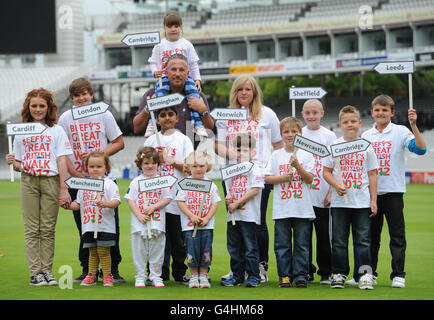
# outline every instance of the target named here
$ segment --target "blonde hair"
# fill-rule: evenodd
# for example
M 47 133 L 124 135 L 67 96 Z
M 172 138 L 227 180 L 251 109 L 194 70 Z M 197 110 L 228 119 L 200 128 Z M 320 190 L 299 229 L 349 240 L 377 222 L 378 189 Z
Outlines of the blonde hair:
M 312 105 L 318 106 L 323 112 L 324 110 L 323 106 L 320 100 L 316 99 L 308 99 L 308 101 L 307 99 L 303 105 L 303 110 L 305 106 L 313 104 Z
M 360 113 L 358 109 L 353 106 L 347 105 L 340 110 L 339 115 L 339 121 L 341 121 L 341 117 L 345 114 L 355 114 L 358 118 L 360 121 Z
M 296 127 L 301 134 L 302 130 L 302 126 L 303 126 L 302 122 L 298 119 L 294 117 L 287 117 L 283 119 L 282 119 L 280 123 L 280 130 L 282 133 L 283 128 L 287 126 L 294 127 Z
M 207 172 L 211 171 L 212 165 L 212 157 L 208 154 L 207 153 L 202 151 L 197 150 L 192 152 L 185 158 L 183 168 L 183 176 L 187 176 L 191 175 L 190 166 L 195 164 L 196 163 L 203 164 L 204 162 L 207 166 Z
M 252 105 L 250 111 L 250 115 L 251 119 L 255 120 L 259 120 L 262 115 L 262 91 L 255 78 L 250 75 L 240 75 L 234 82 L 231 89 L 230 94 L 229 108 L 239 108 L 243 107 L 238 103 L 237 96 L 238 91 L 244 84 L 247 80 L 252 85 L 253 93 L 253 98 Z

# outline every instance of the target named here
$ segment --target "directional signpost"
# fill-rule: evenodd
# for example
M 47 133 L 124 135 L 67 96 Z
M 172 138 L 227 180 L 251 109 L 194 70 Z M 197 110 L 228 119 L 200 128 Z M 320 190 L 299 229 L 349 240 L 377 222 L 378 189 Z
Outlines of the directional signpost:
M 289 99 L 292 100 L 292 117 L 296 117 L 295 108 L 295 100 L 319 99 L 323 97 L 328 93 L 320 87 L 296 87 L 292 86 L 289 90 Z
M 178 184 L 181 189 L 185 191 L 203 192 L 203 196 L 201 200 L 200 207 L 199 216 L 201 216 L 202 215 L 203 207 L 205 200 L 206 194 L 209 193 L 212 185 L 212 181 L 210 180 L 204 180 L 188 178 L 183 178 Z M 195 224 L 194 229 L 192 236 L 193 238 L 195 237 L 197 232 L 198 226 L 199 225 Z
M 294 139 L 294 147 L 301 149 L 318 156 L 321 157 L 325 157 L 330 155 L 330 153 L 327 147 L 314 141 L 304 137 L 300 135 L 296 135 Z
M 414 73 L 414 61 L 397 61 L 395 62 L 382 62 L 375 65 L 373 69 L 380 74 L 408 74 L 408 80 L 409 102 L 409 109 L 413 109 L 413 100 L 412 77 L 412 73 Z
M 225 184 L 226 190 L 229 194 L 230 190 L 229 187 L 227 183 L 227 180 L 236 176 L 248 173 L 252 168 L 254 164 L 250 161 L 245 161 L 238 164 L 232 165 L 231 165 L 221 170 L 222 178 Z M 230 213 L 232 221 L 232 225 L 235 225 L 235 219 L 233 213 Z
M 338 175 L 340 179 L 341 184 L 344 186 L 341 170 L 340 163 L 338 159 L 341 156 L 364 151 L 370 146 L 370 142 L 364 139 L 359 139 L 357 140 L 330 145 L 331 152 L 332 156 L 335 160 L 335 162 L 337 169 Z M 346 203 L 348 203 L 348 199 L 346 194 L 344 194 L 344 198 Z
M 223 108 L 216 108 L 211 111 L 210 115 L 216 120 L 238 120 L 242 121 L 247 120 L 248 114 L 248 109 L 244 108 L 238 109 L 239 108 L 234 109 L 230 108 L 231 109 Z
M 155 32 L 142 33 L 132 34 L 127 34 L 121 41 L 121 42 L 130 47 L 155 45 L 160 43 L 160 35 L 159 31 L 155 31 Z
M 12 135 L 39 135 L 46 130 L 46 126 L 38 122 L 20 123 L 15 123 L 7 122 L 6 126 L 8 138 L 8 150 L 10 155 L 13 152 L 12 147 Z M 14 182 L 13 163 L 10 166 L 10 174 L 11 182 Z
M 171 187 L 175 184 L 177 180 L 174 176 L 170 175 L 165 175 L 167 176 L 161 176 L 147 179 L 143 179 L 138 181 L 138 188 L 139 192 L 144 194 L 145 198 L 145 205 L 148 206 L 148 202 L 146 194 L 146 191 Z M 151 222 L 147 220 L 146 225 L 148 234 L 148 238 L 150 239 L 152 238 L 151 227 Z

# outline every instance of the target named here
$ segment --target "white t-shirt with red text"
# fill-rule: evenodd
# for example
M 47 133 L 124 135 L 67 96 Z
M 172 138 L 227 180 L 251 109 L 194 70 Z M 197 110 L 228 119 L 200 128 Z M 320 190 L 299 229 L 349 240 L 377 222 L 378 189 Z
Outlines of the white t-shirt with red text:
M 98 151 L 106 148 L 109 142 L 111 142 L 123 134 L 122 133 L 115 119 L 110 111 L 106 111 L 105 113 L 87 117 L 77 120 L 78 121 L 84 147 L 85 151 Z M 75 169 L 76 170 L 81 173 L 86 173 L 82 159 L 82 153 L 76 122 L 73 118 L 71 110 L 66 110 L 59 118 L 58 124 L 64 128 L 73 149 L 73 154 L 69 157 Z M 109 173 L 109 177 L 114 181 L 114 176 Z
M 322 157 L 315 155 L 311 155 L 314 157 L 315 167 L 315 176 L 312 182 L 311 187 L 311 197 L 313 206 L 321 208 L 324 208 L 324 201 L 329 191 L 330 186 L 324 179 L 323 174 L 323 170 Z M 337 139 L 336 134 L 322 126 L 317 130 L 310 130 L 306 126 L 302 128 L 302 135 L 307 138 L 323 145 L 329 147 L 332 142 Z
M 334 158 L 331 155 L 323 159 L 323 167 L 333 168 L 333 175 L 338 182 L 340 179 L 337 172 L 336 161 L 339 161 L 343 182 L 347 190 L 347 195 L 348 203 L 346 203 L 343 196 L 339 196 L 334 188 L 332 188 L 332 192 L 331 207 L 358 208 L 370 208 L 370 199 L 368 171 L 378 169 L 377 159 L 374 150 L 371 145 L 364 152 L 358 152 Z M 331 144 L 336 144 L 346 142 L 343 137 L 340 137 Z
M 209 211 L 211 205 L 221 200 L 217 186 L 213 182 L 209 193 L 206 193 L 202 212 L 200 212 L 201 202 L 203 198 L 203 192 L 187 191 L 180 189 L 179 190 L 176 196 L 176 201 L 181 201 L 185 202 L 188 208 L 191 212 L 197 216 L 205 217 Z M 191 221 L 186 215 L 182 213 L 180 217 L 181 217 L 181 223 L 182 231 L 188 231 L 194 229 L 194 225 Z M 206 226 L 199 226 L 197 230 L 206 229 L 214 229 L 215 219 L 215 215 L 209 221 Z M 191 176 L 187 177 L 191 179 Z
M 410 141 L 414 139 L 414 135 L 406 126 L 389 123 L 387 127 L 381 132 L 375 128 L 375 123 L 372 129 L 365 131 L 361 136 L 372 143 L 371 144 L 377 156 L 379 168 L 378 169 L 378 194 L 382 194 L 390 192 L 399 193 L 403 193 L 406 191 L 405 174 L 405 148 L 407 148 Z
M 158 133 L 161 145 L 166 151 L 169 157 L 173 159 L 177 162 L 183 163 L 185 158 L 192 152 L 194 151 L 193 145 L 190 139 L 179 131 L 175 129 L 171 135 L 162 135 L 160 131 Z M 158 176 L 172 175 L 179 180 L 171 187 L 172 188 L 175 196 L 178 189 L 178 182 L 184 178 L 182 171 L 176 169 L 174 166 L 167 163 L 161 163 L 158 168 Z M 174 199 L 166 208 L 166 212 L 177 215 L 181 214 L 178 206 Z M 155 134 L 147 138 L 143 146 L 148 146 L 156 148 L 158 146 Z
M 140 211 L 142 211 L 148 206 L 158 203 L 161 199 L 173 198 L 172 192 L 167 188 L 157 189 L 144 192 L 143 193 L 139 192 L 138 180 L 150 179 L 142 175 L 140 175 L 132 180 L 129 186 L 128 193 L 123 197 L 127 200 L 134 200 Z M 151 216 L 151 229 L 157 230 L 165 233 L 166 218 L 165 220 L 166 214 L 165 208 L 154 211 Z M 147 230 L 145 225 L 139 221 L 135 215 L 131 211 L 131 233 L 140 232 L 144 235 Z
M 258 164 L 260 168 L 264 168 L 266 165 L 273 149 L 272 144 L 282 140 L 280 132 L 280 122 L 275 112 L 268 107 L 264 106 L 262 108 L 262 117 L 258 120 L 252 120 L 249 116 L 248 119 L 243 121 L 237 120 L 220 120 L 216 121 L 217 135 L 216 141 L 221 142 L 226 142 L 226 147 L 233 150 L 233 139 L 242 133 L 248 133 L 256 138 L 256 145 L 252 152 L 252 157 L 251 161 Z
M 46 129 L 39 135 L 16 135 L 14 139 L 13 148 L 16 160 L 21 161 L 21 167 L 25 173 L 35 176 L 55 176 L 59 174 L 57 162 L 57 158 L 64 155 L 68 156 L 72 155 L 72 151 L 70 143 L 62 127 L 55 124 L 52 127 L 46 126 Z
M 296 169 L 290 166 L 289 161 L 293 153 L 288 152 L 283 148 L 273 152 L 265 170 L 265 175 L 280 176 L 286 174 L 291 167 L 294 176 L 290 182 L 277 184 L 274 185 L 272 219 L 299 218 L 315 219 L 315 215 L 312 204 L 310 186 L 304 182 Z M 299 163 L 307 172 L 312 173 L 315 177 L 315 165 L 313 155 L 303 150 L 298 150 L 295 154 Z
M 82 234 L 89 232 L 94 232 L 96 221 L 98 221 L 98 232 L 103 232 L 115 234 L 116 233 L 115 224 L 115 208 L 99 208 L 96 204 L 97 201 L 102 200 L 110 201 L 115 199 L 121 202 L 118 186 L 110 178 L 104 178 L 104 192 L 101 193 L 96 191 L 82 190 L 78 190 L 76 199 L 75 200 L 80 206 L 82 229 Z
M 232 195 L 232 199 L 236 201 L 242 197 L 253 188 L 257 188 L 264 189 L 264 180 L 263 169 L 260 169 L 255 163 L 250 172 L 246 174 L 239 175 L 228 180 L 228 185 Z M 243 204 L 240 208 L 233 211 L 235 221 L 253 222 L 260 225 L 261 189 L 258 194 L 247 202 Z M 232 220 L 230 213 L 228 211 L 227 218 L 228 222 Z

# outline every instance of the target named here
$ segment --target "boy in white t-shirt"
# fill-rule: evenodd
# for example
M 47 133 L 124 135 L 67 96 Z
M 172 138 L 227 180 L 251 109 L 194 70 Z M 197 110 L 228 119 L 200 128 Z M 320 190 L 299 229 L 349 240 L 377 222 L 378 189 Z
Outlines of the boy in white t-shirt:
M 316 259 L 318 266 L 317 274 L 321 276 L 320 284 L 330 284 L 331 266 L 331 255 L 330 228 L 329 222 L 330 220 L 330 211 L 331 189 L 329 185 L 323 178 L 323 171 L 322 158 L 314 154 L 315 164 L 315 174 L 311 186 L 311 195 L 313 207 L 316 217 L 311 224 L 311 233 L 312 235 L 313 225 L 315 226 L 316 240 Z M 316 99 L 310 99 L 305 102 L 301 113 L 307 126 L 302 128 L 302 135 L 305 137 L 328 147 L 337 137 L 334 133 L 321 125 L 321 120 L 324 115 L 324 110 L 321 102 Z M 309 262 L 310 260 L 309 280 L 312 281 L 316 268 L 312 263 L 312 236 L 310 238 Z
M 311 154 L 299 149 L 295 154 L 293 144 L 295 136 L 302 133 L 302 122 L 294 117 L 287 117 L 280 122 L 281 134 L 285 147 L 273 152 L 266 168 L 265 175 L 265 183 L 274 184 L 273 205 L 273 213 L 272 217 L 275 222 L 275 232 L 274 249 L 276 257 L 277 268 L 280 281 L 279 287 L 290 287 L 292 282 L 299 288 L 307 288 L 309 265 L 309 240 L 311 233 L 311 220 L 315 219 L 315 214 L 312 205 L 311 197 L 309 188 L 315 175 L 314 158 Z
M 185 158 L 194 150 L 191 140 L 185 135 L 174 127 L 178 121 L 177 107 L 170 107 L 168 108 L 158 109 L 156 113 L 156 119 L 161 129 L 158 135 L 161 145 L 159 148 L 156 134 L 152 135 L 145 141 L 144 146 L 150 146 L 156 148 L 160 156 L 160 163 L 158 169 L 158 175 L 163 176 L 168 175 L 172 175 L 180 181 L 183 177 L 183 167 Z M 165 209 L 166 213 L 166 240 L 165 257 L 162 274 L 163 280 L 169 280 L 170 274 L 170 256 L 172 256 L 172 275 L 176 283 L 188 284 L 188 280 L 185 275 L 188 268 L 185 264 L 186 254 L 186 250 L 182 233 L 180 215 L 182 214 L 174 198 Z M 172 188 L 174 197 L 176 195 L 179 184 L 175 184 Z
M 244 281 L 245 273 L 247 273 L 247 287 L 256 287 L 260 285 L 261 281 L 259 273 L 259 253 L 257 245 L 256 230 L 256 226 L 260 224 L 261 191 L 264 187 L 264 180 L 262 170 L 255 162 L 249 173 L 236 176 L 231 179 L 228 184 L 229 188 L 225 199 L 228 208 L 227 227 L 227 247 L 229 252 L 232 277 L 222 281 L 220 285 L 227 286 L 241 285 Z M 251 134 L 244 133 L 235 137 L 233 145 L 236 150 L 237 162 L 251 161 L 252 151 L 255 148 L 256 140 Z M 234 215 L 236 224 L 232 225 L 230 214 Z
M 415 109 L 408 109 L 408 118 L 413 134 L 406 126 L 393 124 L 391 120 L 395 113 L 394 102 L 392 98 L 386 95 L 379 95 L 371 102 L 371 114 L 375 121 L 374 127 L 362 133 L 362 137 L 370 141 L 376 154 L 379 165 L 378 174 L 378 195 L 377 199 L 378 213 L 371 221 L 372 235 L 371 244 L 372 268 L 375 275 L 378 261 L 378 255 L 384 216 L 387 220 L 390 238 L 390 249 L 392 257 L 392 271 L 390 275 L 392 287 L 405 288 L 405 274 L 404 270 L 406 243 L 403 209 L 404 205 L 403 196 L 406 190 L 405 179 L 405 148 L 418 155 L 426 154 L 426 144 L 416 124 L 417 116 Z
M 133 179 L 125 196 L 131 210 L 131 239 L 132 253 L 136 274 L 135 287 L 141 288 L 146 286 L 146 262 L 149 261 L 149 279 L 154 287 L 159 288 L 165 287 L 161 277 L 162 269 L 164 258 L 165 245 L 166 217 L 164 208 L 169 204 L 173 196 L 168 188 L 158 189 L 142 192 L 139 189 L 139 180 L 147 179 L 157 177 L 157 169 L 160 162 L 158 151 L 151 147 L 143 147 L 138 150 L 135 162 L 138 168 L 142 171 L 141 175 Z M 146 224 L 150 223 L 151 234 L 152 236 L 150 240 Z
M 372 289 L 375 278 L 371 271 L 370 233 L 371 225 L 370 219 L 377 213 L 377 178 L 376 169 L 378 168 L 377 161 L 373 148 L 370 144 L 366 150 L 333 158 L 331 155 L 325 158 L 323 162 L 323 172 L 324 178 L 333 188 L 331 202 L 332 232 L 332 273 L 331 288 L 344 288 L 346 278 L 350 270 L 348 258 L 348 242 L 351 227 L 352 232 L 354 252 L 354 278 L 359 284 L 360 289 Z M 339 113 L 339 126 L 345 135 L 337 140 L 331 145 L 358 140 L 358 133 L 362 123 L 359 112 L 354 106 L 344 106 Z M 340 172 L 341 177 L 337 176 Z

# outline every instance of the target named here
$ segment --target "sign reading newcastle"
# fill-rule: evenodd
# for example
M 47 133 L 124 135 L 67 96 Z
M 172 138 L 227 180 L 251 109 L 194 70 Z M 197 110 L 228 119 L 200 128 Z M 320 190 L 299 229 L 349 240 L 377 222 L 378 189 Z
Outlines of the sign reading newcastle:
M 357 140 L 330 145 L 332 156 L 334 158 L 344 155 L 350 154 L 358 152 L 362 152 L 366 150 L 369 146 L 370 142 L 365 139 L 362 138 Z
M 147 105 L 149 110 L 152 111 L 159 109 L 167 108 L 173 106 L 178 105 L 183 101 L 185 97 L 182 95 L 178 93 L 173 93 L 175 94 L 171 94 L 156 98 L 150 99 L 147 100 Z
M 79 177 L 69 177 L 65 182 L 65 183 L 69 188 L 74 189 L 87 190 L 92 191 L 103 192 L 104 190 L 104 179 L 81 178 Z
M 294 139 L 294 147 L 301 149 L 318 156 L 321 157 L 325 157 L 330 155 L 330 153 L 326 146 L 323 145 L 304 137 L 299 135 L 296 135 Z
M 108 110 L 109 106 L 107 103 L 103 102 L 98 102 L 96 103 L 78 107 L 72 107 L 71 110 L 73 119 L 76 120 L 91 116 L 92 116 L 104 113 Z
M 17 135 L 23 135 L 40 134 L 44 131 L 45 131 L 47 127 L 42 124 L 38 122 L 29 122 L 25 123 L 7 123 L 6 126 L 7 130 L 7 134 L 8 136 Z
M 302 99 L 320 99 L 328 93 L 320 87 L 292 87 L 290 88 L 289 89 L 289 99 L 293 100 Z
M 155 45 L 159 43 L 160 43 L 160 33 L 157 31 L 153 32 L 145 33 L 130 34 L 128 34 L 120 41 L 122 42 L 128 46 L 146 46 Z
M 245 109 L 237 109 L 239 108 L 234 109 L 220 108 L 215 108 L 210 113 L 212 117 L 216 120 L 240 120 L 242 121 L 247 120 L 248 114 L 248 109 L 244 108 Z
M 152 190 L 166 188 L 173 186 L 173 185 L 177 180 L 174 176 L 170 175 L 165 175 L 167 176 L 161 176 L 147 179 L 143 179 L 138 181 L 139 192 L 141 193 Z

